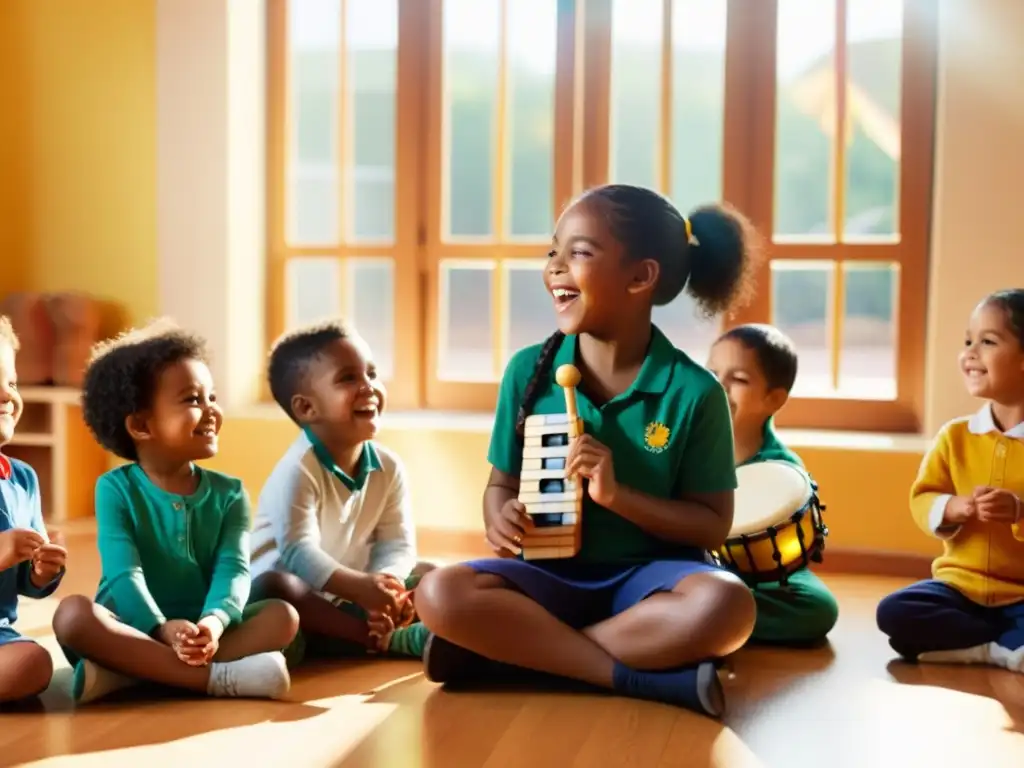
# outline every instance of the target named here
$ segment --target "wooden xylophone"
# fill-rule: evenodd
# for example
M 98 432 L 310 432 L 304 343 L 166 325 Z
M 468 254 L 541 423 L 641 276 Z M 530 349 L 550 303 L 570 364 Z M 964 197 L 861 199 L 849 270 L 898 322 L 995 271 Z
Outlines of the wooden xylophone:
M 521 544 L 524 559 L 553 559 L 574 557 L 580 551 L 583 486 L 581 478 L 567 476 L 566 461 L 573 439 L 583 432 L 583 426 L 576 409 L 575 388 L 581 377 L 575 366 L 563 365 L 556 371 L 556 382 L 565 389 L 567 413 L 529 416 L 525 422 L 522 466 L 518 499 L 525 507 L 531 523 Z

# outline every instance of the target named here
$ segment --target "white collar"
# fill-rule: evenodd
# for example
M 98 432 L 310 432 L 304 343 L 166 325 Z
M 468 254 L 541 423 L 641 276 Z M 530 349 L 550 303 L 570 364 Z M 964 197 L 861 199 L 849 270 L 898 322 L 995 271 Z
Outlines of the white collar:
M 968 422 L 968 428 L 971 433 L 978 435 L 994 432 L 1001 433 L 996 425 L 993 417 L 990 403 L 986 403 L 980 410 L 971 416 Z M 1024 421 L 1001 434 L 1011 438 L 1024 439 Z

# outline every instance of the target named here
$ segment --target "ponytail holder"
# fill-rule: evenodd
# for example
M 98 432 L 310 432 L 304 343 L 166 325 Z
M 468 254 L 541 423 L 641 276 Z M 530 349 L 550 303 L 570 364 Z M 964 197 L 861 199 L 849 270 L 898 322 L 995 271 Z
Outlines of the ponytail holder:
M 688 217 L 683 217 L 684 226 L 688 245 L 695 247 L 700 246 L 699 240 L 694 236 L 691 222 Z

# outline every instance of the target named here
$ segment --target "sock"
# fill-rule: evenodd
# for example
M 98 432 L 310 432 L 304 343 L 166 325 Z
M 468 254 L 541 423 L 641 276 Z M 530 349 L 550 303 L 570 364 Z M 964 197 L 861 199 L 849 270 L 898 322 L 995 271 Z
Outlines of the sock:
M 429 635 L 429 630 L 422 623 L 418 622 L 408 626 L 399 628 L 393 631 L 389 637 L 387 643 L 386 651 L 391 654 L 422 658 L 427 639 Z
M 116 691 L 136 685 L 138 681 L 100 666 L 89 660 L 81 660 L 76 665 L 73 672 L 72 697 L 77 704 L 86 704 Z
M 989 644 L 989 654 L 992 664 L 1015 672 L 1024 672 L 1024 646 L 1011 650 L 995 642 Z
M 954 664 L 989 664 L 993 663 L 991 650 L 995 643 L 986 643 L 968 648 L 926 652 L 917 655 L 918 662 L 925 663 Z
M 679 706 L 714 717 L 720 717 L 724 710 L 724 694 L 713 662 L 705 662 L 693 667 L 662 671 L 647 671 L 635 670 L 616 661 L 613 676 L 613 688 L 621 693 L 638 698 L 663 702 Z
M 207 691 L 211 696 L 224 697 L 259 698 L 281 698 L 290 689 L 290 680 L 284 656 L 279 652 L 258 653 L 235 661 L 211 664 Z

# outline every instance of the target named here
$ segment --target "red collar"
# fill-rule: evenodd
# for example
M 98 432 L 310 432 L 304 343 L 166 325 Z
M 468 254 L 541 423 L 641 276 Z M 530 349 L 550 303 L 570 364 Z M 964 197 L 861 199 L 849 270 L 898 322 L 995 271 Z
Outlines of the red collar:
M 12 468 L 10 460 L 2 454 L 0 454 L 0 480 L 5 480 L 10 479 L 12 472 Z

